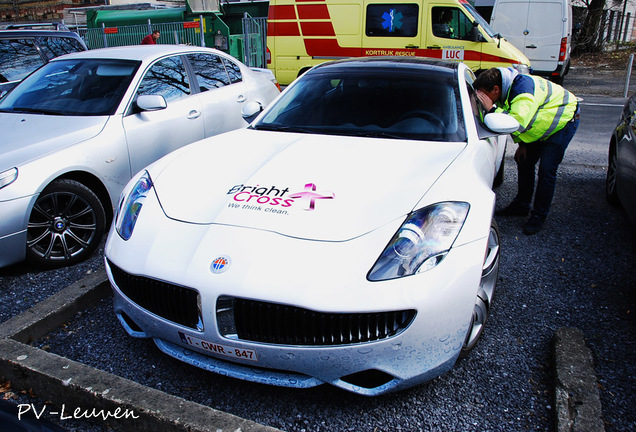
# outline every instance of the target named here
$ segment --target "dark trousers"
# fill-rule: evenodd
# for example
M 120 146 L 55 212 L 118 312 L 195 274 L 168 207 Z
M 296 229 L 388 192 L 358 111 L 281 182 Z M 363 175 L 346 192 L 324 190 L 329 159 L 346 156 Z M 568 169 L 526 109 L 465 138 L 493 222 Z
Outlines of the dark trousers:
M 565 152 L 577 129 L 580 122 L 577 118 L 570 122 L 562 129 L 545 140 L 526 144 L 527 151 L 525 161 L 517 162 L 518 170 L 518 193 L 514 200 L 522 206 L 532 210 L 534 214 L 545 217 L 549 212 L 555 190 L 558 165 L 562 162 Z M 538 178 L 535 194 L 535 167 L 539 161 Z M 534 193 L 534 205 L 530 207 Z

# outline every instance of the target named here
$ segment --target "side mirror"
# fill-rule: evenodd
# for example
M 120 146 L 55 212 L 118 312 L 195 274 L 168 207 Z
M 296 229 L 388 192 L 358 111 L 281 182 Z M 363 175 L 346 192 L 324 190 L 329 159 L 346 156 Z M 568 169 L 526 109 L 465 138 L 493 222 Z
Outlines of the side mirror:
M 477 21 L 472 22 L 472 27 L 470 30 L 467 35 L 467 39 L 470 41 L 475 42 L 484 42 L 485 40 L 479 30 L 479 25 Z
M 139 112 L 144 111 L 155 111 L 167 108 L 167 104 L 164 97 L 160 95 L 139 95 L 136 100 L 135 104 Z
M 519 122 L 511 116 L 503 113 L 487 113 L 484 119 L 484 124 L 489 130 L 498 134 L 509 134 L 514 132 L 518 130 L 520 126 Z
M 253 101 L 248 103 L 243 107 L 242 112 L 242 116 L 246 122 L 250 123 L 263 111 L 263 107 L 261 103 L 256 101 Z

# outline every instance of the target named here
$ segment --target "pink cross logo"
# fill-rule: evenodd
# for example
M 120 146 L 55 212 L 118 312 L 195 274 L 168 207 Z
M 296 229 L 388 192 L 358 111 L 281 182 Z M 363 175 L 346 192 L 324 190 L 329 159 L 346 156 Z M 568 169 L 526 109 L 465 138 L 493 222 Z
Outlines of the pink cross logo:
M 303 192 L 295 193 L 289 196 L 290 198 L 307 199 L 309 200 L 309 208 L 304 209 L 307 211 L 313 211 L 315 207 L 315 201 L 318 199 L 332 199 L 336 197 L 332 192 L 327 192 L 327 195 L 323 195 L 316 193 L 316 185 L 312 183 L 306 184 Z

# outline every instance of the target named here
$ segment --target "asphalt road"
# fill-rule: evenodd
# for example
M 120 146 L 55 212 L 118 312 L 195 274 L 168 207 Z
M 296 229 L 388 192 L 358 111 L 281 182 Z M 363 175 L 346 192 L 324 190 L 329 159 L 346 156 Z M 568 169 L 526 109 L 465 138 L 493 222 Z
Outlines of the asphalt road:
M 127 337 L 115 319 L 109 299 L 77 316 L 66 326 L 36 342 L 36 346 L 208 406 L 287 431 L 503 431 L 554 430 L 554 408 L 550 362 L 552 336 L 559 327 L 580 327 L 593 353 L 607 431 L 636 431 L 635 393 L 636 345 L 635 305 L 636 269 L 636 232 L 621 209 L 608 206 L 604 197 L 607 145 L 624 99 L 592 96 L 573 86 L 572 90 L 582 98 L 582 122 L 561 166 L 553 208 L 542 232 L 530 237 L 522 233 L 523 218 L 498 218 L 502 239 L 502 261 L 494 308 L 482 339 L 472 354 L 446 374 L 426 384 L 399 393 L 375 398 L 360 397 L 326 386 L 305 390 L 292 390 L 247 383 L 201 371 L 160 354 L 151 342 Z M 0 322 L 103 265 L 99 254 L 90 260 L 68 269 L 42 272 L 20 265 L 0 270 Z M 497 191 L 498 206 L 505 206 L 515 193 L 516 178 L 511 147 L 507 154 L 505 182 Z M 104 424 L 72 425 L 74 431 L 105 431 L 110 429 Z M 18 395 L 23 404 L 30 397 Z

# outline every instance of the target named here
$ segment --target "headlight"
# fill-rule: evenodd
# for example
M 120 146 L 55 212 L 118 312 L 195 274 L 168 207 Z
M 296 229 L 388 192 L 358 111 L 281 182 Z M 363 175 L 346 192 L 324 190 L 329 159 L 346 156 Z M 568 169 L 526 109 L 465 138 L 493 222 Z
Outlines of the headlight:
M 383 252 L 367 276 L 370 281 L 376 281 L 392 279 L 411 275 L 432 269 L 446 256 L 458 235 L 468 214 L 469 204 L 464 202 L 445 202 L 432 205 L 414 212 L 410 214 Z
M 18 173 L 18 169 L 15 167 L 0 173 L 0 189 L 12 183 L 17 179 Z
M 149 173 L 144 171 L 132 188 L 126 197 L 122 197 L 117 215 L 115 228 L 122 239 L 127 240 L 131 237 L 138 217 L 148 192 L 150 191 L 153 185 Z

